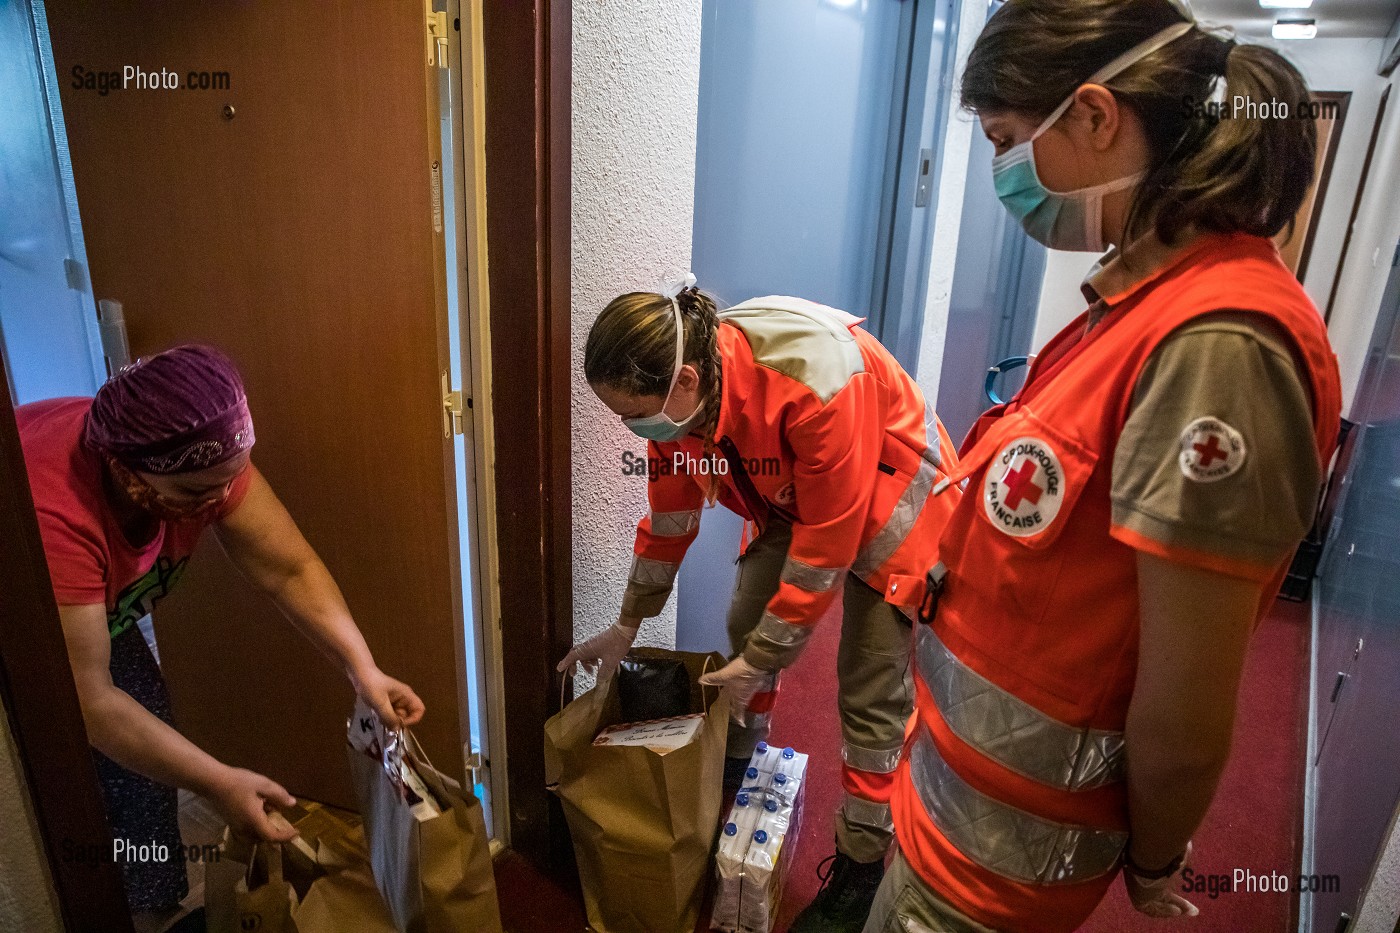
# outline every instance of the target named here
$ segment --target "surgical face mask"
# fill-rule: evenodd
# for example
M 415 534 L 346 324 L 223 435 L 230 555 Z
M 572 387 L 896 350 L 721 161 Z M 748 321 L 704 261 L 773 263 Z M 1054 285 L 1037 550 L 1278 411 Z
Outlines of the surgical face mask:
M 674 390 L 681 369 L 684 363 L 684 332 L 683 321 L 676 296 L 670 295 L 670 299 L 675 318 L 676 334 L 676 352 L 672 378 L 660 411 L 654 415 L 642 417 L 623 419 L 624 425 L 640 437 L 657 442 L 675 441 L 683 437 L 691 431 L 701 416 L 704 403 L 698 403 L 693 413 L 681 422 L 677 422 L 665 413 L 665 409 Z
M 1101 184 L 1068 192 L 1053 192 L 1041 181 L 1035 165 L 1034 142 L 1061 118 L 1074 102 L 1073 93 L 1046 118 L 1029 139 L 994 158 L 992 165 L 995 189 L 999 198 L 1008 211 L 1019 220 L 1028 235 L 1049 248 L 1070 251 L 1103 252 L 1105 248 L 1102 220 L 1104 199 L 1110 194 L 1133 187 L 1144 178 L 1143 172 Z M 1115 59 L 1088 79 L 1084 84 L 1100 84 L 1114 77 L 1134 64 L 1195 28 L 1194 22 L 1183 22 L 1169 27 Z

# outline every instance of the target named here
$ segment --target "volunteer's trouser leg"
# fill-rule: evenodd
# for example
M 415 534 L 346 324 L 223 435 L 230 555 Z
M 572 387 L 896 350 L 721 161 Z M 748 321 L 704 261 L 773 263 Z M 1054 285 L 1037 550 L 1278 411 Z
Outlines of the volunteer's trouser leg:
M 929 933 L 995 933 L 997 932 L 970 919 L 943 901 L 914 871 L 897 851 L 881 884 L 870 912 L 863 933 L 907 933 L 911 930 L 923 930 Z
M 736 584 L 727 618 L 727 624 L 732 656 L 742 651 L 752 630 L 757 627 L 768 604 L 778 589 L 780 576 L 791 540 L 791 526 L 781 521 L 772 521 L 760 536 L 753 540 L 739 560 Z M 742 725 L 731 719 L 726 750 L 727 757 L 749 758 L 756 745 L 767 738 L 771 716 L 770 712 L 777 679 L 775 675 L 772 687 L 755 695 Z
M 838 651 L 838 702 L 843 734 L 842 803 L 836 819 L 837 849 L 859 863 L 883 859 L 894 837 L 889 803 L 895 769 L 899 762 L 905 726 L 913 707 L 913 685 L 910 667 L 911 622 L 875 590 L 851 575 L 845 584 L 842 634 Z
M 187 870 L 182 853 L 178 819 L 178 790 L 133 773 L 95 750 L 92 752 L 102 787 L 113 838 L 166 853 L 167 858 L 160 860 L 123 859 L 121 863 L 129 907 L 134 911 L 161 911 L 177 905 L 188 893 Z M 138 627 L 132 626 L 111 640 L 111 669 L 113 683 L 168 725 L 173 725 L 169 698 L 162 674 Z

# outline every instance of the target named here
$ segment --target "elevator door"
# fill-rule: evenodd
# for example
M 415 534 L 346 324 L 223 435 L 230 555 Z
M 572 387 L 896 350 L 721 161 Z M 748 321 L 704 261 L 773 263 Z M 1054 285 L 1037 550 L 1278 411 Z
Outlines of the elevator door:
M 134 354 L 198 340 L 224 347 L 243 370 L 259 438 L 252 457 L 334 575 L 381 668 L 414 686 L 429 708 L 418 734 L 439 766 L 460 776 L 466 727 L 457 526 L 451 443 L 444 435 L 442 373 L 447 370 L 443 217 L 434 171 L 440 169 L 437 75 L 430 70 L 423 4 L 393 3 L 88 4 L 65 0 L 49 6 L 57 71 L 122 72 L 124 65 L 174 73 L 179 87 L 98 92 L 63 82 L 63 99 L 95 286 L 100 294 L 123 300 Z M 344 751 L 346 719 L 353 699 L 347 679 L 242 580 L 211 539 L 192 558 L 189 572 L 155 614 L 157 638 L 179 728 L 222 760 L 265 772 L 297 795 L 352 805 Z
M 700 285 L 727 304 L 772 294 L 794 295 L 840 308 L 867 319 L 866 325 L 912 373 L 916 367 L 932 219 L 937 203 L 937 160 L 947 105 L 954 0 L 703 0 L 692 268 Z M 723 509 L 707 512 L 679 577 L 678 644 L 693 650 L 722 650 L 728 645 L 723 623 L 727 601 L 713 598 L 731 584 L 741 522 Z

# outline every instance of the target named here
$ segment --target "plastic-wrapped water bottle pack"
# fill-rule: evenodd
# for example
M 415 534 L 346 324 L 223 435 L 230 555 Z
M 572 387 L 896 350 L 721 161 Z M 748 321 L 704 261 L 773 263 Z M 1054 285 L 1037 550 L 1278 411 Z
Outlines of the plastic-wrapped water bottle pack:
M 722 832 L 716 858 L 718 883 L 710 928 L 728 933 L 769 933 L 773 929 L 783 887 L 800 828 L 801 802 L 808 757 L 789 748 L 780 749 L 760 742 L 753 755 Z

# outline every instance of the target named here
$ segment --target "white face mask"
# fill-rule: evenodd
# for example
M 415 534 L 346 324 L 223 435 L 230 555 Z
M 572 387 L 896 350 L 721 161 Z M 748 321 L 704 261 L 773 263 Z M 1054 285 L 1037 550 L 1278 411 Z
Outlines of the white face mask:
M 1133 187 L 1142 180 L 1144 172 L 1068 192 L 1053 192 L 1041 180 L 1035 165 L 1034 142 L 1054 125 L 1074 103 L 1073 93 L 1046 118 L 1029 139 L 993 159 L 992 168 L 997 195 L 1009 212 L 1018 219 L 1031 237 L 1049 248 L 1070 251 L 1102 252 L 1105 248 L 1102 219 L 1104 199 L 1110 194 Z M 1099 84 L 1114 77 L 1134 64 L 1195 28 L 1195 22 L 1183 22 L 1171 26 L 1113 60 L 1083 83 Z
M 678 440 L 690 432 L 703 411 L 703 402 L 698 402 L 693 413 L 681 422 L 677 422 L 665 413 L 665 409 L 673 392 L 684 361 L 684 326 L 676 295 L 679 289 L 667 295 L 672 306 L 675 319 L 676 339 L 675 363 L 669 387 L 659 412 L 650 416 L 623 419 L 623 424 L 637 435 L 648 440 L 661 442 Z M 680 288 L 688 287 L 695 284 L 695 276 L 688 274 Z

